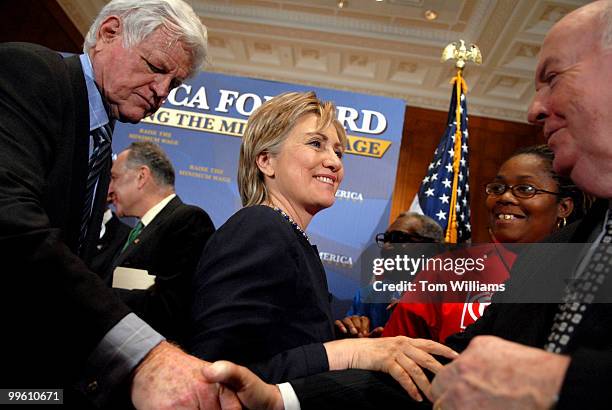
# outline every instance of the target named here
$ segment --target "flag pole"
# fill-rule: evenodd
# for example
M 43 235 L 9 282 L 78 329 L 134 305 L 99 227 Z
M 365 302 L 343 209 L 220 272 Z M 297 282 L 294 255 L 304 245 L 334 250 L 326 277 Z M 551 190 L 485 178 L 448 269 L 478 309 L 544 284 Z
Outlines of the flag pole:
M 449 212 L 449 221 L 445 235 L 445 243 L 457 243 L 458 238 L 456 205 L 457 203 L 457 192 L 460 163 L 462 155 L 462 142 L 463 130 L 461 124 L 461 96 L 467 93 L 467 85 L 462 75 L 466 62 L 470 61 L 478 64 L 482 64 L 482 57 L 479 48 L 475 45 L 471 43 L 469 51 L 466 46 L 464 40 L 460 40 L 459 43 L 452 43 L 446 46 L 442 54 L 442 61 L 452 60 L 456 60 L 455 67 L 456 65 L 457 73 L 450 82 L 456 86 L 456 106 L 455 115 L 456 126 L 453 157 L 453 179 Z
M 456 77 L 451 81 L 455 83 L 457 99 L 455 112 L 457 125 L 455 135 L 453 163 L 453 172 L 454 172 L 449 211 L 449 223 L 446 230 L 445 239 L 446 243 L 457 243 L 457 217 L 456 213 L 457 191 L 459 170 L 461 155 L 462 138 L 461 119 L 461 98 L 462 92 L 467 92 L 467 87 L 461 75 L 462 73 L 462 69 L 458 68 Z

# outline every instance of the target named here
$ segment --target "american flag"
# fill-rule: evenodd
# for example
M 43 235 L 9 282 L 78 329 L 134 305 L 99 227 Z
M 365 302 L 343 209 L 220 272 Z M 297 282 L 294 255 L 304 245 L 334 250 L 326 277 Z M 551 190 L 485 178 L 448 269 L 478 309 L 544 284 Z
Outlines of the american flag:
M 450 104 L 448 118 L 448 125 L 435 152 L 419 190 L 413 201 L 410 210 L 424 214 L 432 218 L 440 224 L 446 234 L 447 239 L 455 237 L 457 242 L 464 242 L 470 239 L 471 233 L 469 199 L 469 177 L 467 113 L 466 97 L 461 86 L 460 105 L 460 116 L 461 146 L 457 152 L 455 144 L 457 127 L 456 118 L 457 94 L 457 88 L 454 84 Z M 449 228 L 451 214 L 450 210 L 454 190 L 456 194 L 456 235 L 452 235 L 453 227 Z M 456 181 L 453 163 L 457 155 L 459 159 L 459 170 Z

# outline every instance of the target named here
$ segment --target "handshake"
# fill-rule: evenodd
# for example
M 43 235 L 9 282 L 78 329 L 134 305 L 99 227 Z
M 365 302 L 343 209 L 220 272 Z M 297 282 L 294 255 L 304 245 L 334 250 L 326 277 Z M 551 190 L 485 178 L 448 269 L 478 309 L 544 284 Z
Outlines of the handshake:
M 255 409 L 283 409 L 284 405 L 278 387 L 267 384 L 246 368 L 229 362 L 221 361 L 212 364 L 187 354 L 177 347 L 167 342 L 162 342 L 150 352 L 142 363 L 136 368 L 132 382 L 131 393 L 132 404 L 139 410 L 153 410 L 172 409 L 176 410 L 209 409 L 217 410 L 250 408 Z
M 421 393 L 434 403 L 434 409 L 454 409 L 471 408 L 475 402 L 483 409 L 507 408 L 512 405 L 516 408 L 535 409 L 551 408 L 554 404 L 570 361 L 569 357 L 522 345 L 492 336 L 475 337 L 461 355 L 441 344 L 428 340 L 399 336 L 394 338 L 337 340 L 323 344 L 330 359 L 330 370 L 357 368 L 388 373 L 417 401 L 423 401 Z M 136 370 L 133 378 L 131 395 L 134 406 L 139 409 L 236 409 L 281 410 L 286 407 L 278 386 L 266 383 L 247 368 L 227 361 L 219 361 L 211 364 L 189 355 L 166 341 L 154 348 Z M 450 358 L 451 362 L 443 367 L 431 354 Z M 422 369 L 427 369 L 437 375 L 431 384 Z M 346 405 L 351 401 L 350 393 L 346 399 Z
M 266 383 L 247 368 L 227 361 L 219 361 L 212 364 L 189 355 L 167 342 L 163 342 L 154 349 L 137 368 L 133 378 L 131 395 L 134 406 L 139 409 L 240 409 L 244 407 L 252 409 L 284 409 L 284 402 L 278 386 Z M 446 346 L 429 340 L 398 337 L 373 339 L 367 338 L 338 340 L 324 343 L 329 363 L 329 370 L 358 369 L 380 371 L 390 374 L 416 401 L 423 401 L 421 391 L 431 400 L 429 381 L 423 370 L 424 368 L 436 373 L 443 367 L 431 354 L 454 359 L 458 354 Z

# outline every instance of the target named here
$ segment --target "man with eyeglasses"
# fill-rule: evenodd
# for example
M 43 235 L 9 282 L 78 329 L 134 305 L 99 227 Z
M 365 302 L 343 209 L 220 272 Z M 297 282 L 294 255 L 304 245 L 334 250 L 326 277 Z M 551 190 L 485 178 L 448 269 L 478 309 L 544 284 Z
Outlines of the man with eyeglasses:
M 376 243 L 381 249 L 381 258 L 392 258 L 397 252 L 412 253 L 418 257 L 423 255 L 430 256 L 438 249 L 429 245 L 443 242 L 443 231 L 439 224 L 427 216 L 413 212 L 404 212 L 397 217 L 384 233 L 378 233 L 375 237 Z M 402 296 L 399 291 L 393 292 L 389 291 L 379 292 L 374 291 L 372 277 L 368 284 L 357 290 L 354 296 L 352 305 L 344 319 L 335 321 L 335 325 L 341 333 L 349 337 L 377 337 L 381 335 L 383 327 L 388 320 L 392 312 L 394 304 Z M 403 278 L 396 278 L 390 273 L 386 273 L 383 280 L 388 283 L 397 282 Z M 414 244 L 426 244 L 420 246 Z

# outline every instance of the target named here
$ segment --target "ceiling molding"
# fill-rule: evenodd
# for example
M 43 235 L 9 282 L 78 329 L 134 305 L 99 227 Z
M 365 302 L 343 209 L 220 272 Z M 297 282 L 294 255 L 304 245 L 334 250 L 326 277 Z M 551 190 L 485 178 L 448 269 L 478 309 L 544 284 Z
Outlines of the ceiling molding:
M 208 28 L 211 65 L 206 69 L 216 72 L 337 89 L 404 99 L 408 105 L 445 111 L 448 107 L 451 89 L 448 83 L 454 72 L 452 64 L 439 62 L 442 49 L 447 43 L 461 39 L 476 43 L 483 52 L 483 65 L 466 67 L 465 76 L 469 86 L 469 113 L 475 115 L 526 123 L 527 108 L 534 92 L 532 83 L 539 49 L 545 35 L 552 25 L 570 11 L 589 1 L 585 0 L 386 0 L 382 2 L 371 0 L 348 0 L 346 8 L 338 9 L 334 0 L 189 0 Z M 105 0 L 57 0 L 60 5 L 83 35 L 99 10 L 106 4 Z M 440 17 L 434 22 L 427 22 L 423 16 L 426 9 L 434 9 Z

